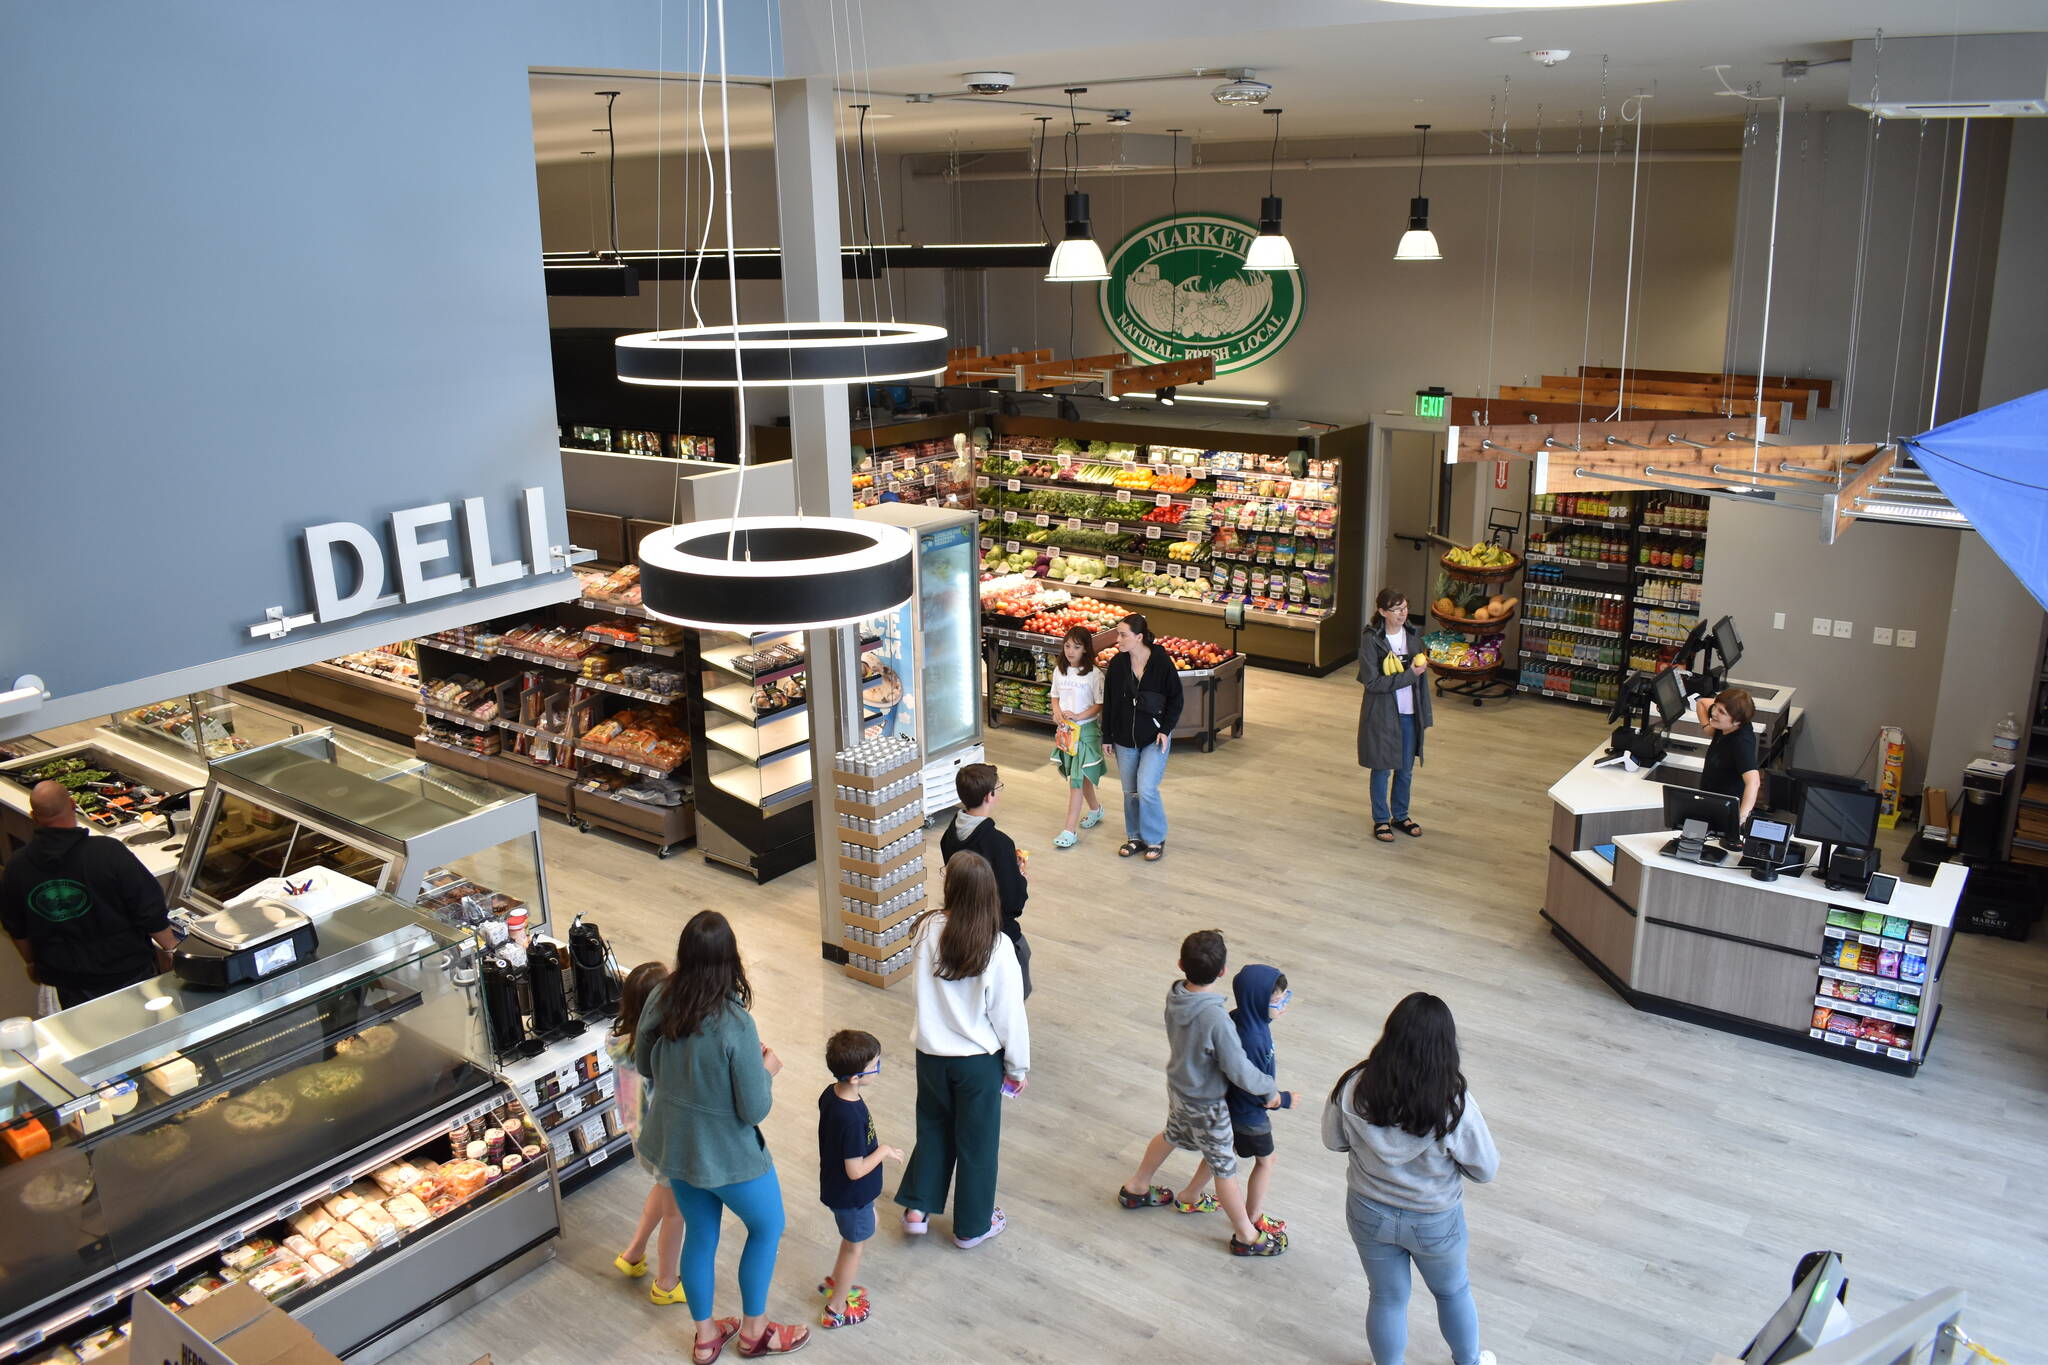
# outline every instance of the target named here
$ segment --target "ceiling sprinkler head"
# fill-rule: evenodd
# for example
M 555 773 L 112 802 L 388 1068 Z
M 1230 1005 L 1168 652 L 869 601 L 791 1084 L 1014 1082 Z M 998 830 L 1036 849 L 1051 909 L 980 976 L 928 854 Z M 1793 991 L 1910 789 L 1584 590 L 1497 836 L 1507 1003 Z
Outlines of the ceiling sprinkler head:
M 1270 84 L 1254 79 L 1254 72 L 1248 68 L 1233 72 L 1231 80 L 1211 90 L 1212 99 L 1219 104 L 1229 106 L 1256 107 L 1262 104 L 1270 97 L 1273 88 Z
M 972 71 L 963 74 L 963 82 L 970 91 L 981 94 L 995 94 L 1010 89 L 1016 80 L 1014 73 L 1006 71 Z
M 1531 50 L 1527 54 L 1531 60 L 1547 68 L 1554 67 L 1567 60 L 1572 54 L 1571 49 L 1557 48 L 1540 48 Z

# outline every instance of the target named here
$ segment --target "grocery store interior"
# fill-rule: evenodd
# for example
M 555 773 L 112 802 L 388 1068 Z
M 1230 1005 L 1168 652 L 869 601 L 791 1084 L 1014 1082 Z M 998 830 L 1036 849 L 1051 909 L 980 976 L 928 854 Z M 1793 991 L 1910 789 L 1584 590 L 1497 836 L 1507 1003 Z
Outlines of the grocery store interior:
M 703 1339 L 698 1307 L 615 1265 L 679 1146 L 645 1147 L 624 981 L 711 909 L 737 936 L 774 1099 L 758 1126 L 784 1211 L 761 1344 L 859 1361 L 1402 1360 L 1502 1364 L 2037 1359 L 2048 1265 L 2048 934 L 2048 283 L 2029 250 L 2048 211 L 2048 16 L 2034 0 L 1438 0 L 985 8 L 911 0 L 611 0 L 563 8 L 120 4 L 0 14 L 11 181 L 32 205 L 6 269 L 13 587 L 0 606 L 0 1182 L 0 1365 L 199 1352 L 226 1362 L 672 1361 Z M 964 769 L 990 763 L 1029 901 L 980 978 L 1030 1020 L 1028 1086 L 991 1104 L 1000 1156 L 990 1237 L 912 1236 L 887 1159 L 853 1300 L 827 1291 L 847 1220 L 818 1191 L 827 1038 L 852 1028 L 880 1040 L 870 1142 L 936 1147 L 941 996 L 932 955 Z M 1131 1207 L 1132 1177 L 1166 1118 L 1183 938 L 1220 929 L 1233 974 L 1266 963 L 1292 993 L 1272 1023 L 1271 1231 L 1243 1244 L 1228 1210 Z M 1420 991 L 1456 1018 L 1456 1066 L 1500 1158 L 1394 1210 L 1463 1223 L 1375 1263 L 1367 1153 L 1327 1148 L 1326 1100 Z M 729 1217 L 716 1248 L 716 1321 L 740 1316 L 747 1228 Z M 1068 637 L 1108 691 L 1099 721 L 1058 716 Z M 1468 1274 L 1480 1345 L 1433 1298 L 1440 1273 Z M 1182 1190 L 1203 1160 L 1187 1139 L 1152 1180 Z M 1100 751 L 1099 824 L 1075 784 Z

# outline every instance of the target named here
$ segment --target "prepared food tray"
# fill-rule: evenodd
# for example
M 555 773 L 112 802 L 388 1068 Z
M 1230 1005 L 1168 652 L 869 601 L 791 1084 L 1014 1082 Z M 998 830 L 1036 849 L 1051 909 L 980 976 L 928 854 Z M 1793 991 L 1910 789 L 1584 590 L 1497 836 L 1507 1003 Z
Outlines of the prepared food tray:
M 157 809 L 169 795 L 108 767 L 98 766 L 95 756 L 75 753 L 56 758 L 36 758 L 0 769 L 5 776 L 27 790 L 48 779 L 58 781 L 70 791 L 81 819 L 101 829 L 115 829 Z

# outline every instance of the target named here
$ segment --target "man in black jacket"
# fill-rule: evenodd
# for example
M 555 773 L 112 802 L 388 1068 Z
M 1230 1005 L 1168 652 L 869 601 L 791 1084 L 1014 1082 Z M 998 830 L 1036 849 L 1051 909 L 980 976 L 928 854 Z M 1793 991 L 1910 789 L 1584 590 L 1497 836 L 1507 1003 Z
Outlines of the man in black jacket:
M 1019 920 L 1028 896 L 1028 883 L 1015 842 L 997 828 L 992 817 L 1003 785 L 994 764 L 965 764 L 956 774 L 956 789 L 962 807 L 940 838 L 942 861 L 963 849 L 982 855 L 992 869 L 1001 899 L 1001 928 L 1013 941 L 1023 979 L 1025 997 L 1031 993 L 1030 948 L 1022 933 Z
M 127 846 L 78 827 L 73 797 L 62 784 L 48 780 L 31 791 L 31 816 L 37 828 L 29 843 L 9 859 L 0 880 L 0 919 L 36 982 L 53 987 L 66 1010 L 167 970 L 169 952 L 178 941 L 168 922 L 166 900 L 156 880 Z

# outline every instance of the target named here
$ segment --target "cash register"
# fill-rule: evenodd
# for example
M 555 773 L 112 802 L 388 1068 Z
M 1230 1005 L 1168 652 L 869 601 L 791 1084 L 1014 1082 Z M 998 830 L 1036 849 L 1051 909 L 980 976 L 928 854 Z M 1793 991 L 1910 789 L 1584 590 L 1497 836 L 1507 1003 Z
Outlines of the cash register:
M 1678 837 L 1668 842 L 1660 851 L 1667 856 L 1712 866 L 1720 866 L 1739 845 L 1738 800 L 1725 794 L 1667 785 L 1663 795 L 1663 815 L 1666 826 L 1680 831 Z M 1718 846 L 1707 842 L 1709 834 L 1718 836 Z

